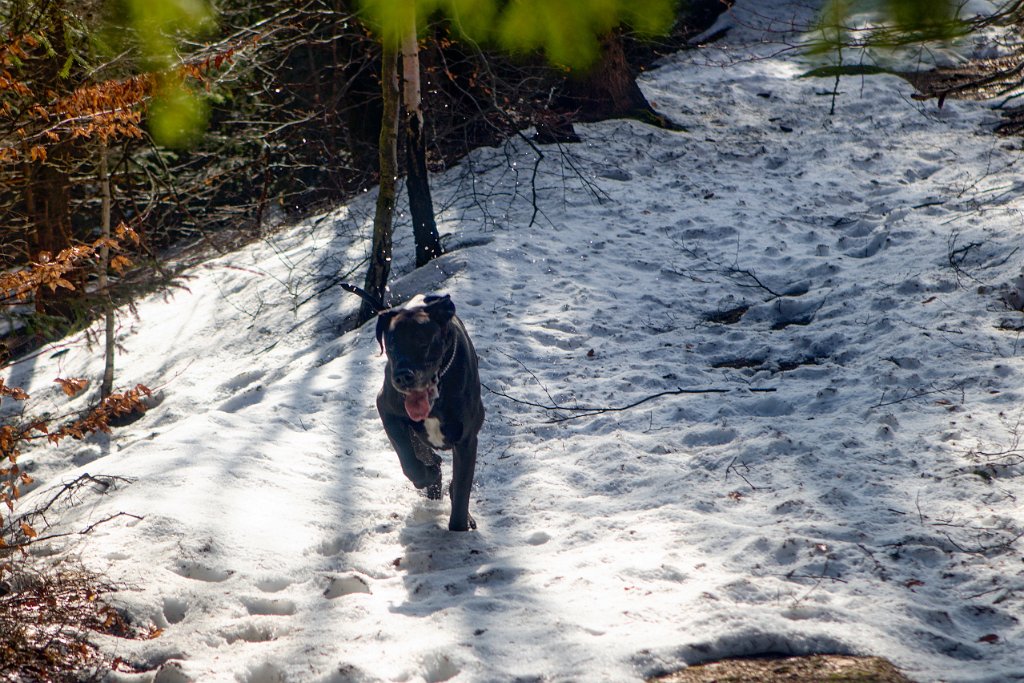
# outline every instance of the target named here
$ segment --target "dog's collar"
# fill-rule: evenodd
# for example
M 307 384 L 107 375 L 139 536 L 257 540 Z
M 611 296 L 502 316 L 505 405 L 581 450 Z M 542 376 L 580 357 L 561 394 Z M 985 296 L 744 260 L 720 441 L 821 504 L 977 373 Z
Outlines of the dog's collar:
M 442 377 L 443 377 L 453 364 L 457 351 L 458 344 L 455 342 L 452 346 L 452 352 L 450 357 L 447 362 L 444 366 L 438 373 L 437 377 L 439 382 Z

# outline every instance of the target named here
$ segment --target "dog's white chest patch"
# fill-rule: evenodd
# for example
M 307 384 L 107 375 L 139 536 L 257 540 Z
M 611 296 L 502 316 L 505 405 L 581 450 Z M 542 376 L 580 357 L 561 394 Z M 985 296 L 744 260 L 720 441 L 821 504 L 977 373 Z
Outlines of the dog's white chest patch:
M 441 425 L 439 419 L 435 417 L 427 417 L 424 421 L 424 426 L 429 443 L 438 449 L 445 446 L 444 437 L 441 431 Z

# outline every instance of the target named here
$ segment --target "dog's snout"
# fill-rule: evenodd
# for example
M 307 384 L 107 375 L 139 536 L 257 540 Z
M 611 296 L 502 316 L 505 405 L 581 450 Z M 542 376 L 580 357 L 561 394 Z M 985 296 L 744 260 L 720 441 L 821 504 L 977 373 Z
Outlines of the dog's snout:
M 394 383 L 396 387 L 402 390 L 409 389 L 413 387 L 415 383 L 415 374 L 413 370 L 406 368 L 396 369 L 393 376 Z

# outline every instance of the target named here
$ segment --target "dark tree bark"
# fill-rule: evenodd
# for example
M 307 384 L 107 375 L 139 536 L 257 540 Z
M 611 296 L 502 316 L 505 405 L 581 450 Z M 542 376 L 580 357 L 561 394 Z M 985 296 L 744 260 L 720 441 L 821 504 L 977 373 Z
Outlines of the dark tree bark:
M 369 266 L 363 289 L 382 302 L 386 302 L 386 290 L 392 256 L 393 217 L 396 200 L 398 114 L 399 107 L 398 47 L 385 40 L 383 45 L 381 79 L 383 101 L 381 127 L 379 142 L 379 188 L 375 212 L 372 249 Z M 358 323 L 362 324 L 374 317 L 377 311 L 370 303 L 364 300 L 360 309 Z
M 426 141 L 423 132 L 423 118 L 421 102 L 419 50 L 414 24 L 403 40 L 402 53 L 405 115 L 406 151 L 406 182 L 413 225 L 417 267 L 421 267 L 443 253 L 435 220 L 426 161 Z
M 47 145 L 45 158 L 25 161 L 21 166 L 20 179 L 24 181 L 18 203 L 23 208 L 18 218 L 23 220 L 25 257 L 29 261 L 38 261 L 43 253 L 54 256 L 73 245 L 75 236 L 72 220 L 72 179 L 81 157 L 81 143 L 66 141 Z M 66 21 L 66 14 L 73 3 L 52 2 L 48 3 L 15 3 L 4 11 L 0 24 L 8 19 L 11 29 L 20 33 L 38 32 L 45 37 L 48 49 L 46 58 L 29 60 L 25 68 L 33 90 L 37 92 L 55 92 L 58 97 L 71 91 L 77 74 L 77 61 L 66 74 L 64 68 L 72 56 L 70 45 L 76 40 Z M 86 274 L 84 268 L 75 268 L 63 276 L 76 289 L 40 287 L 35 293 L 35 309 L 38 314 L 63 318 L 69 322 L 81 316 Z M 35 99 L 36 104 L 44 104 L 46 99 Z M 28 146 L 21 151 L 28 157 Z
M 406 182 L 414 233 L 417 267 L 422 266 L 443 253 L 433 211 L 433 206 L 430 192 L 425 150 L 426 146 L 419 117 L 412 115 L 406 115 L 406 147 L 407 175 Z
M 66 173 L 55 164 L 49 161 L 30 163 L 26 178 L 25 196 L 27 213 L 32 226 L 29 243 L 30 258 L 37 259 L 42 251 L 54 255 L 71 245 L 71 218 L 69 180 Z M 51 160 L 55 156 L 51 153 Z
M 30 227 L 28 238 L 28 259 L 37 260 L 45 253 L 52 257 L 72 245 L 70 179 L 60 164 L 65 158 L 54 150 L 47 161 L 29 163 L 26 170 L 24 195 L 26 214 Z M 35 308 L 38 313 L 72 320 L 75 316 L 75 307 L 73 300 L 81 297 L 86 273 L 77 268 L 63 276 L 77 288 L 71 291 L 61 287 L 51 290 L 47 287 L 38 288 L 35 295 Z
M 564 95 L 560 98 L 560 108 L 570 111 L 571 118 L 553 117 L 551 123 L 538 125 L 538 142 L 578 142 L 571 122 L 592 122 L 616 118 L 633 118 L 658 127 L 673 130 L 682 130 L 680 126 L 653 109 L 636 82 L 636 76 L 626 57 L 621 36 L 618 31 L 614 31 L 601 38 L 601 58 L 587 73 L 569 77 L 566 83 Z

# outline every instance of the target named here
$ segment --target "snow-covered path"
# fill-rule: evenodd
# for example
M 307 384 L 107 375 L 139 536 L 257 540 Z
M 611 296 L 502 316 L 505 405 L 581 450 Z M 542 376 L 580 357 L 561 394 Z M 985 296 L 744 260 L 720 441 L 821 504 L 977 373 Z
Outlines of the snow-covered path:
M 716 67 L 700 52 L 679 55 L 645 76 L 644 88 L 657 107 L 688 129 L 675 134 L 625 120 L 579 127 L 583 143 L 535 152 L 521 140 L 477 152 L 433 182 L 450 253 L 413 273 L 408 223 L 398 225 L 395 293 L 450 292 L 480 354 L 487 411 L 472 509 L 481 528 L 465 535 L 446 532 L 447 504 L 426 501 L 404 479 L 373 408 L 383 366 L 371 329 L 337 334 L 359 301 L 324 283 L 359 264 L 367 249 L 371 196 L 196 269 L 178 290 L 139 303 L 137 320 L 122 316 L 120 382 L 163 385 L 164 401 L 138 422 L 101 439 L 30 456 L 42 490 L 85 473 L 130 478 L 105 494 L 88 493 L 60 521 L 70 531 L 122 511 L 144 518 L 116 518 L 62 549 L 129 587 L 114 597 L 138 621 L 164 629 L 153 641 L 104 641 L 105 647 L 151 673 L 114 675 L 123 681 L 623 681 L 722 656 L 771 652 L 842 652 L 886 656 L 917 681 L 1024 681 L 1019 642 L 1024 636 L 1024 452 L 1020 451 L 1023 316 L 1001 303 L 1009 291 L 1024 293 L 1019 143 L 984 133 L 994 117 L 984 104 L 950 101 L 942 108 L 912 101 L 908 84 L 888 76 L 844 80 L 831 117 L 831 82 L 796 78 L 807 66 L 787 55 Z M 100 355 L 79 339 L 63 354 L 16 366 L 11 381 L 42 397 L 58 376 L 99 376 Z M 527 405 L 619 407 L 677 388 L 728 392 L 665 396 L 631 409 L 582 417 Z

